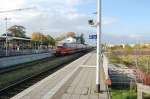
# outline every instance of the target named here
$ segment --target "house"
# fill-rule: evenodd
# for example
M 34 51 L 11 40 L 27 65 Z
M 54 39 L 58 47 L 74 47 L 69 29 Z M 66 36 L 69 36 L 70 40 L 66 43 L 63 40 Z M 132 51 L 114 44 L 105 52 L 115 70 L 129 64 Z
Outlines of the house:
M 63 40 L 58 43 L 76 43 L 77 42 L 76 38 L 71 37 L 67 37 L 69 38 L 66 38 Z

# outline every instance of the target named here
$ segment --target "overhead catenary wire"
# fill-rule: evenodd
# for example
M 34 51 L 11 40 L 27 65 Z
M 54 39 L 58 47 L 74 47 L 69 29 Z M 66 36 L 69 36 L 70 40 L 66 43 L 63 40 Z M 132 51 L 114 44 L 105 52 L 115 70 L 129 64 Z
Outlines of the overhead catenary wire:
M 28 8 L 20 8 L 16 9 L 6 10 L 0 11 L 0 13 L 8 13 L 12 12 L 21 11 L 34 9 L 37 7 L 30 7 Z

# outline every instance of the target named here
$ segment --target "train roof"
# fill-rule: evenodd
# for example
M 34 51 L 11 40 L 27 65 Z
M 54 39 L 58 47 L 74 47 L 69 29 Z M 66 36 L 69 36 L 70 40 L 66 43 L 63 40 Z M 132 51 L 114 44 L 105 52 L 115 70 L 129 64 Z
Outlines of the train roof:
M 31 41 L 31 38 L 26 37 L 24 38 L 18 37 L 8 36 L 8 40 L 20 40 L 27 41 Z M 0 40 L 5 40 L 6 38 L 6 36 L 2 36 L 1 35 Z

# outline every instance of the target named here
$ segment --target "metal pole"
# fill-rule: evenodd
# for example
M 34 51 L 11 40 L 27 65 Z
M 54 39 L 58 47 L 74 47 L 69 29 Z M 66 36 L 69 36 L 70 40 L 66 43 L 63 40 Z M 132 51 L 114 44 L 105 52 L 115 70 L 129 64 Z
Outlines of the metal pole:
M 8 56 L 8 48 L 7 43 L 8 45 L 8 41 L 7 28 L 7 19 L 8 21 L 7 17 L 5 18 L 6 24 L 6 56 Z
M 41 30 L 41 49 L 44 49 L 42 48 L 43 46 L 43 38 L 44 34 L 43 33 L 43 29 L 39 29 Z
M 97 62 L 96 69 L 96 92 L 100 92 L 100 68 L 102 65 L 101 61 L 102 63 L 101 58 L 101 0 L 98 0 L 97 5 L 98 3 L 97 8 L 97 60 L 96 64 Z

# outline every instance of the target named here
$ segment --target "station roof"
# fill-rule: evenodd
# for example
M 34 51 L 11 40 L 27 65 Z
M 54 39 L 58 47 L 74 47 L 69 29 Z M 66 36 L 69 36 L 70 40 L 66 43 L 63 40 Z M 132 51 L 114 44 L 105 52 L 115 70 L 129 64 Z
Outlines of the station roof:
M 30 41 L 32 39 L 27 37 L 24 38 L 18 37 L 8 36 L 8 40 L 19 40 Z M 1 35 L 0 40 L 5 40 L 6 38 L 6 36 L 2 36 Z

